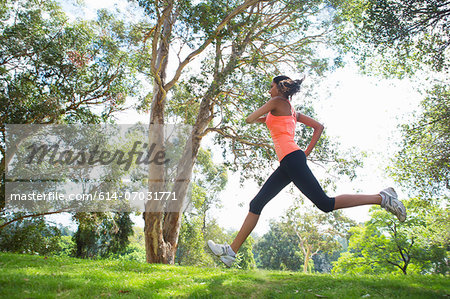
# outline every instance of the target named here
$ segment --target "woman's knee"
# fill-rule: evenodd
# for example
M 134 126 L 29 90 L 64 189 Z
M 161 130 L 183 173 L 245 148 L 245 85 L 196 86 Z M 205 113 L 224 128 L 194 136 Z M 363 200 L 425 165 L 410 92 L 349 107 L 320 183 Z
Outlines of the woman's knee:
M 335 202 L 335 198 L 331 198 L 327 196 L 325 197 L 323 197 L 319 200 L 313 201 L 314 204 L 322 211 L 326 213 L 332 212 L 334 210 Z
M 249 211 L 255 214 L 260 215 L 262 210 L 264 206 L 261 202 L 256 199 L 258 198 L 254 198 L 251 202 L 250 200 L 249 209 Z

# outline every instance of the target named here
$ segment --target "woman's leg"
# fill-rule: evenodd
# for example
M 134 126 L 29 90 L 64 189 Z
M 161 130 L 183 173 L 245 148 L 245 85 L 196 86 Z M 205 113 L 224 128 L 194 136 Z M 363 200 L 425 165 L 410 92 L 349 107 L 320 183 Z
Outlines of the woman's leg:
M 346 194 L 331 198 L 326 195 L 310 170 L 306 163 L 306 157 L 302 151 L 297 151 L 288 155 L 281 161 L 280 166 L 291 178 L 294 183 L 300 190 L 307 197 L 321 210 L 325 212 L 330 212 L 339 209 L 364 205 L 371 205 L 376 204 L 380 206 L 397 217 L 400 222 L 405 221 L 407 216 L 406 209 L 401 201 L 399 200 L 395 190 L 391 187 L 382 190 L 379 194 L 369 195 L 364 195 L 360 194 L 350 195 Z
M 249 212 L 244 221 L 240 230 L 230 246 L 235 253 L 237 253 L 239 249 L 242 245 L 246 239 L 253 230 L 257 223 L 260 215 Z
M 289 154 L 281 161 L 280 166 L 289 176 L 298 189 L 319 208 L 322 212 L 330 212 L 334 210 L 335 204 L 335 198 L 331 198 L 326 195 L 319 183 L 310 170 L 306 162 L 306 157 L 303 151 L 299 150 Z
M 290 178 L 278 167 L 271 175 L 263 185 L 259 192 L 253 199 L 250 203 L 250 207 L 249 212 L 245 219 L 241 228 L 231 245 L 230 245 L 234 252 L 236 253 L 257 224 L 260 214 L 265 205 L 283 189 L 287 185 L 291 182 Z
M 210 240 L 207 243 L 212 252 L 221 259 L 229 268 L 235 260 L 235 255 L 238 251 L 248 236 L 257 224 L 261 211 L 267 203 L 285 187 L 291 181 L 288 175 L 287 175 L 278 167 L 267 180 L 253 200 L 250 203 L 250 207 L 249 212 L 240 230 L 231 245 L 223 244 L 217 244 Z
M 334 210 L 351 207 L 370 204 L 381 204 L 381 197 L 379 194 L 373 195 L 340 195 L 335 198 L 335 203 Z M 248 236 L 253 230 L 257 223 L 260 215 L 249 212 L 240 230 L 231 245 L 230 245 L 234 252 L 236 253 L 242 245 Z
M 343 194 L 345 195 L 340 195 L 335 197 L 335 203 L 334 210 L 345 208 L 358 206 L 365 205 L 371 205 L 376 204 L 381 205 L 382 198 L 381 195 L 377 194 L 373 195 L 353 194 L 352 195 L 348 194 Z
M 337 196 L 334 198 L 330 198 L 326 195 L 318 182 L 307 165 L 306 162 L 306 157 L 303 152 L 299 152 L 292 153 L 292 154 L 282 165 L 290 176 L 294 183 L 300 190 L 306 196 L 320 209 L 325 212 L 328 212 L 339 209 L 364 205 L 375 204 L 381 205 L 382 198 L 380 194 L 371 195 L 355 194 L 346 194 Z

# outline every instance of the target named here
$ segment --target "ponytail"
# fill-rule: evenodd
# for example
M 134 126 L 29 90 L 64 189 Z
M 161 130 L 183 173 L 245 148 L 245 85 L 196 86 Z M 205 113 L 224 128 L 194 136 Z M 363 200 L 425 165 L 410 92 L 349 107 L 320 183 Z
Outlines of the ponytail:
M 273 83 L 277 84 L 278 89 L 283 95 L 289 99 L 295 94 L 299 92 L 300 90 L 301 85 L 305 78 L 305 76 L 304 75 L 302 79 L 293 80 L 286 76 L 278 76 L 273 79 Z

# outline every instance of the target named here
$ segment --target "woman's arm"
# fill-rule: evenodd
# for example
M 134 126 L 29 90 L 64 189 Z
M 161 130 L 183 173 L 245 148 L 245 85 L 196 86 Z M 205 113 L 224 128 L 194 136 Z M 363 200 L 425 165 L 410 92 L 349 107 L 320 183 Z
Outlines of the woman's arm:
M 266 119 L 266 116 L 262 117 L 261 117 L 255 120 L 254 123 L 265 123 Z
M 276 103 L 274 99 L 269 100 L 269 101 L 252 113 L 246 118 L 246 122 L 248 123 L 252 123 L 261 122 L 259 123 L 265 122 L 265 117 L 261 117 L 274 109 L 276 105 Z
M 302 114 L 298 113 L 297 114 L 297 121 L 302 123 L 314 129 L 313 135 L 310 143 L 305 151 L 305 155 L 308 156 L 312 151 L 320 137 L 323 131 L 324 127 L 323 125 L 312 118 Z

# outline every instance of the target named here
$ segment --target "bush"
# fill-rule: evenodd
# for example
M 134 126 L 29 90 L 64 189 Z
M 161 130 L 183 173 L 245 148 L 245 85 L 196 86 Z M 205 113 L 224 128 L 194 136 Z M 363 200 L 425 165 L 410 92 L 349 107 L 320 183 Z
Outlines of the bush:
M 135 261 L 145 263 L 146 261 L 146 255 L 145 248 L 136 244 L 129 244 L 126 249 L 125 252 L 117 256 L 117 259 L 124 260 Z
M 62 248 L 60 247 L 61 231 L 57 227 L 48 225 L 45 221 L 43 217 L 37 217 L 33 218 L 24 219 L 11 223 L 0 231 L 0 251 L 8 252 L 23 253 L 47 255 L 56 253 Z
M 63 256 L 74 256 L 75 247 L 75 243 L 72 238 L 71 236 L 63 235 L 59 240 L 58 244 L 60 248 L 60 250 L 54 255 Z

